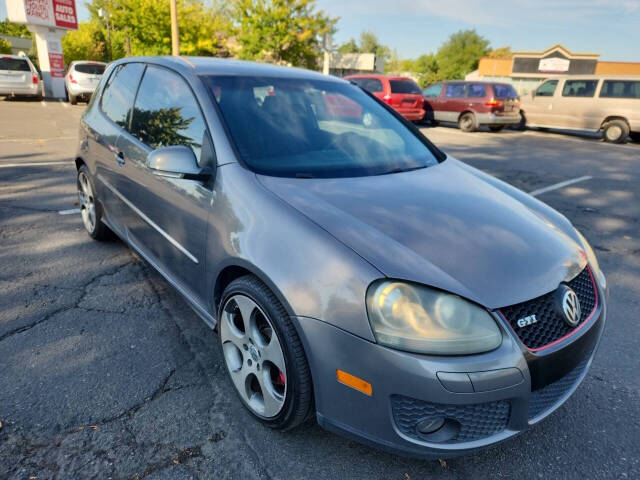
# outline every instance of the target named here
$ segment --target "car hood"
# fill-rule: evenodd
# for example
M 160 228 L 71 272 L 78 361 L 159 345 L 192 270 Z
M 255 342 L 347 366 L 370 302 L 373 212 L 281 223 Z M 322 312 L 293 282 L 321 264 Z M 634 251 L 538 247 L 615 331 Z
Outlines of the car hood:
M 450 158 L 435 166 L 409 172 L 367 177 L 331 179 L 304 179 L 258 176 L 263 185 L 357 253 L 388 277 L 416 282 L 456 293 L 489 308 L 496 308 L 521 302 L 551 291 L 561 282 L 577 274 L 586 263 L 585 255 L 569 222 L 550 208 L 517 190 Z

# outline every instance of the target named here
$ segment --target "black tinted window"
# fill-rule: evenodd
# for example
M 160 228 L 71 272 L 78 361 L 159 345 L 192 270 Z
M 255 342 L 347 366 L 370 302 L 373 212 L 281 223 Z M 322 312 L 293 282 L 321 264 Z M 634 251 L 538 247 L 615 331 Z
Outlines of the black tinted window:
M 383 91 L 382 81 L 374 78 L 356 78 L 351 80 L 362 88 L 370 92 L 379 92 Z
M 421 94 L 421 90 L 416 83 L 410 80 L 391 80 L 389 81 L 392 94 L 393 93 L 416 94 Z
M 164 68 L 149 66 L 145 71 L 136 100 L 131 125 L 131 133 L 144 143 L 155 149 L 161 147 L 179 145 L 191 147 L 200 163 L 201 151 L 205 138 L 208 134 L 202 114 L 190 88 L 180 76 Z
M 456 98 L 465 96 L 466 84 L 460 84 L 454 83 L 452 84 L 447 84 L 445 92 L 445 96 L 449 98 Z
M 537 88 L 536 92 L 536 96 L 553 96 L 558 82 L 557 80 L 552 80 L 544 83 Z
M 598 81 L 596 80 L 566 80 L 562 92 L 562 96 L 567 97 L 594 97 L 595 91 Z
M 97 64 L 74 64 L 74 70 L 80 73 L 90 74 L 97 75 L 102 75 L 105 69 L 105 65 Z
M 0 70 L 22 71 L 29 72 L 30 68 L 28 62 L 22 59 L 16 59 L 9 57 L 0 57 Z
M 484 85 L 482 84 L 469 84 L 468 88 L 468 92 L 467 96 L 470 97 L 485 97 L 486 95 L 486 90 Z
M 143 70 L 143 65 L 139 63 L 131 63 L 117 66 L 112 73 L 104 90 L 101 101 L 101 109 L 113 122 L 126 129 L 128 125 L 129 114 L 132 108 L 136 90 Z
M 640 99 L 640 81 L 605 80 L 600 93 L 600 97 L 611 98 L 633 98 Z
M 517 98 L 518 94 L 512 85 L 504 84 L 494 84 L 493 87 L 494 93 L 494 97 L 502 99 L 503 98 Z

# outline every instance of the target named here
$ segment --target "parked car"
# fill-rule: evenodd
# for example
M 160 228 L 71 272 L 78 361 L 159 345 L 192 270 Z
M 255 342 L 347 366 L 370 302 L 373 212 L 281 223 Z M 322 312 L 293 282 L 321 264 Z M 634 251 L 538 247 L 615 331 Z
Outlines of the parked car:
M 352 82 L 376 96 L 389 105 L 409 121 L 421 121 L 424 116 L 423 102 L 424 102 L 420 88 L 411 78 L 398 76 L 391 76 L 367 74 L 345 76 L 344 78 Z
M 520 122 L 518 94 L 510 84 L 486 82 L 449 81 L 436 83 L 425 88 L 422 92 L 425 99 L 425 106 L 427 118 L 434 123 L 439 122 L 456 122 L 461 130 L 467 132 L 472 132 L 482 125 L 487 125 L 491 131 L 497 132 L 509 125 L 516 125 Z
M 595 132 L 602 131 L 605 140 L 615 143 L 623 143 L 629 135 L 635 141 L 640 141 L 640 76 L 573 75 L 552 78 L 545 81 L 527 96 L 523 97 L 521 108 L 523 123 L 531 127 L 554 128 Z
M 587 373 L 605 325 L 607 282 L 587 241 L 564 216 L 526 194 L 443 153 L 412 126 L 400 120 L 381 101 L 346 81 L 303 70 L 212 58 L 150 57 L 121 59 L 110 65 L 81 121 L 78 152 L 76 156 L 78 194 L 84 228 L 97 241 L 114 232 L 169 281 L 211 328 L 217 329 L 223 359 L 239 400 L 256 419 L 273 428 L 288 429 L 314 417 L 325 428 L 392 451 L 435 459 L 465 453 L 511 438 L 551 414 L 573 393 Z M 339 98 L 350 108 L 335 108 Z
M 18 97 L 23 96 L 41 98 L 42 92 L 40 78 L 36 68 L 28 57 L 21 55 L 10 55 L 0 54 L 0 95 Z
M 65 78 L 65 86 L 69 102 L 73 105 L 77 104 L 77 100 L 85 101 L 89 101 L 103 74 L 106 66 L 104 62 L 86 61 L 73 61 L 69 66 Z

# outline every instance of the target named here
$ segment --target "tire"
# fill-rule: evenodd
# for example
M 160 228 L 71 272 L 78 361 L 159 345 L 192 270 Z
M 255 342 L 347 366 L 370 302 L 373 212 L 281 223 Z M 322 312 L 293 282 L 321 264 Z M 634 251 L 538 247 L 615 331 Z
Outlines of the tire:
M 607 142 L 614 143 L 624 143 L 626 139 L 629 134 L 629 126 L 624 120 L 615 119 L 605 123 L 603 126 L 603 132 L 604 138 Z
M 472 113 L 466 113 L 461 115 L 458 122 L 459 129 L 465 132 L 474 132 L 477 128 L 477 121 L 475 115 Z
M 89 236 L 98 241 L 108 240 L 112 238 L 112 233 L 108 227 L 101 221 L 102 217 L 102 208 L 100 203 L 95 196 L 95 189 L 88 169 L 85 164 L 79 168 L 77 177 L 78 199 L 81 211 L 81 214 L 84 226 Z
M 499 132 L 503 130 L 504 126 L 502 125 L 489 125 L 489 130 L 492 132 Z
M 285 430 L 293 428 L 307 420 L 314 413 L 311 374 L 302 344 L 286 311 L 273 293 L 256 277 L 248 275 L 234 280 L 224 290 L 218 313 L 218 331 L 222 355 L 232 384 L 242 403 L 252 415 L 265 425 L 275 429 Z
M 69 99 L 69 103 L 72 105 L 76 105 L 78 100 L 77 101 L 77 96 L 74 95 L 69 93 L 68 95 Z
M 526 128 L 526 117 L 524 112 L 520 110 L 520 120 L 518 124 L 514 125 L 513 129 L 514 128 L 517 130 L 524 131 Z
M 640 143 L 640 132 L 631 132 L 629 135 L 631 138 L 633 142 Z

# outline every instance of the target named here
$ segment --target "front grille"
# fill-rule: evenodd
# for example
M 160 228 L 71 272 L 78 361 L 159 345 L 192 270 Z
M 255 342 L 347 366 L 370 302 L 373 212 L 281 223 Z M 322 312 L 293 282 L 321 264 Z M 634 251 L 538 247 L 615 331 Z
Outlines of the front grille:
M 408 436 L 420 440 L 424 439 L 417 429 L 417 424 L 423 420 L 431 418 L 446 418 L 456 420 L 460 425 L 460 429 L 455 437 L 447 441 L 447 443 L 460 443 L 484 438 L 500 432 L 506 428 L 509 418 L 510 407 L 508 402 L 500 401 L 467 405 L 447 405 L 427 402 L 400 395 L 392 395 L 391 398 L 393 415 L 399 430 Z
M 580 376 L 584 372 L 590 357 L 586 357 L 570 372 L 560 379 L 536 391 L 532 392 L 529 403 L 529 420 L 531 420 L 554 405 L 559 400 L 573 387 Z
M 556 312 L 556 296 L 554 291 L 529 301 L 506 307 L 500 309 L 500 311 L 525 346 L 531 349 L 539 349 L 569 334 L 589 317 L 596 307 L 597 294 L 588 266 L 581 273 L 566 284 L 575 291 L 579 299 L 581 308 L 581 317 L 579 323 L 574 327 L 569 326 Z M 527 317 L 532 315 L 536 315 L 537 322 L 520 328 L 517 323 L 519 319 Z

